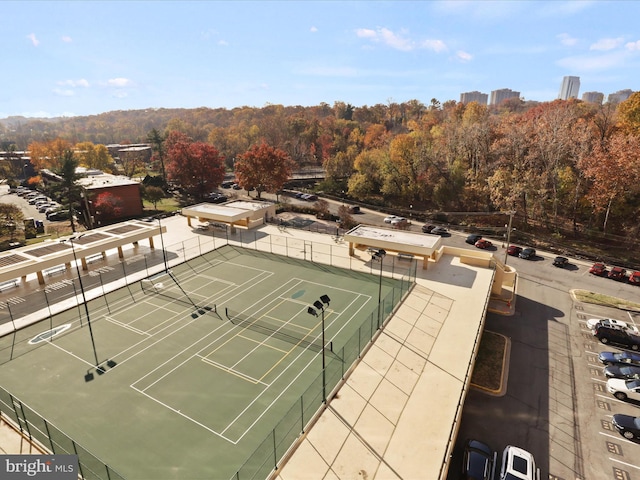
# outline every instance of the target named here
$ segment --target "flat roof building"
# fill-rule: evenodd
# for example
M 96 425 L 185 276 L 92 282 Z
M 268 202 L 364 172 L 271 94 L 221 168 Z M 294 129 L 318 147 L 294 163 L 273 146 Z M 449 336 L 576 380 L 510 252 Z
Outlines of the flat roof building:
M 604 100 L 604 94 L 600 92 L 596 92 L 595 91 L 591 92 L 586 92 L 582 95 L 582 99 L 584 102 L 602 104 Z
M 578 98 L 579 91 L 580 87 L 580 78 L 576 76 L 565 76 L 562 82 L 558 98 L 564 100 L 568 100 L 572 98 Z
M 514 91 L 504 88 L 506 89 L 501 89 L 495 90 L 491 92 L 490 105 L 495 106 L 499 105 L 501 103 L 505 100 L 512 98 L 520 98 L 520 92 Z
M 460 95 L 460 103 L 467 104 L 471 102 L 476 102 L 481 105 L 487 105 L 488 99 L 488 94 L 482 93 L 478 91 L 474 91 L 470 92 L 465 92 Z

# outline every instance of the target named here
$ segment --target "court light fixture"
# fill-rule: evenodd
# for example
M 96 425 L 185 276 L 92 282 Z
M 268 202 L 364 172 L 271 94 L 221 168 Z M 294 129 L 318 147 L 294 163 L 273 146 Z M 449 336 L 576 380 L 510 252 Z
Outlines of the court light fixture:
M 319 297 L 321 298 L 313 303 L 313 306 L 308 306 L 307 313 L 318 318 L 318 309 L 321 313 L 322 343 L 321 353 L 322 351 L 322 378 L 323 398 L 323 402 L 326 403 L 326 374 L 325 369 L 326 365 L 325 348 L 325 308 L 329 306 L 330 302 L 330 297 L 325 294 Z

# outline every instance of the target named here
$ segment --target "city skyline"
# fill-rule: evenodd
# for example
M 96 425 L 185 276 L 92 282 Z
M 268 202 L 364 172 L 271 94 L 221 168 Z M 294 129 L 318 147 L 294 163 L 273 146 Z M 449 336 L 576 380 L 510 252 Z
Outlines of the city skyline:
M 3 1 L 2 46 L 9 73 L 0 78 L 0 116 L 51 117 L 92 115 L 110 111 L 162 108 L 211 108 L 260 107 L 270 104 L 309 106 L 343 101 L 356 107 L 417 99 L 427 105 L 434 98 L 441 103 L 458 100 L 462 92 L 490 92 L 506 88 L 516 90 L 525 101 L 552 101 L 558 98 L 558 89 L 565 75 L 580 77 L 584 91 L 610 93 L 628 89 L 639 91 L 640 65 L 640 39 L 635 20 L 640 12 L 637 2 L 565 1 L 432 1 L 426 2 L 316 1 L 294 2 L 268 1 L 169 1 L 87 2 L 39 1 L 25 2 Z

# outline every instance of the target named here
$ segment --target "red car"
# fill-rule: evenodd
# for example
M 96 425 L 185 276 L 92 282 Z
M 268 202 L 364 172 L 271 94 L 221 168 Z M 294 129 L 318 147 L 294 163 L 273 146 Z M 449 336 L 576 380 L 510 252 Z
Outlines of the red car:
M 607 269 L 605 264 L 601 263 L 597 262 L 599 263 L 596 263 L 590 268 L 589 273 L 600 276 L 603 276 L 607 274 Z
M 519 256 L 520 252 L 521 254 L 522 249 L 521 247 L 514 245 L 510 245 L 507 249 L 507 254 L 513 256 Z
M 480 239 L 475 243 L 475 247 L 482 249 L 486 249 L 491 247 L 493 246 L 492 242 L 489 241 L 485 239 Z
M 625 280 L 626 278 L 626 271 L 624 268 L 618 267 L 612 267 L 611 271 L 608 274 L 608 278 L 620 281 L 621 280 Z
M 628 283 L 635 285 L 639 285 L 640 287 L 640 271 L 635 271 L 629 276 L 628 281 Z

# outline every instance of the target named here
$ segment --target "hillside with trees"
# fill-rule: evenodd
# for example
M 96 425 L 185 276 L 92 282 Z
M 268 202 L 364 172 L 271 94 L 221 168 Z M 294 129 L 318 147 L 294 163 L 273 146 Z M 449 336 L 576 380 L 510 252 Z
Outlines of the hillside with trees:
M 553 238 L 609 244 L 628 251 L 638 246 L 640 205 L 640 92 L 620 104 L 591 104 L 575 100 L 539 103 L 510 99 L 497 107 L 432 100 L 427 106 L 418 100 L 358 107 L 342 102 L 307 107 L 274 105 L 228 109 L 155 109 L 110 112 L 94 116 L 37 120 L 14 118 L 0 120 L 0 149 L 29 150 L 43 166 L 47 161 L 40 145 L 55 141 L 60 150 L 72 146 L 83 153 L 80 164 L 104 165 L 104 144 L 150 143 L 153 147 L 154 174 L 178 182 L 185 182 L 176 158 L 201 172 L 209 171 L 206 181 L 186 187 L 201 194 L 220 179 L 221 170 L 235 171 L 244 183 L 260 182 L 260 192 L 275 189 L 249 165 L 269 165 L 268 160 L 257 164 L 251 153 L 270 148 L 281 158 L 283 172 L 309 167 L 323 167 L 327 179 L 317 187 L 328 194 L 425 218 L 440 212 L 480 212 L 515 211 L 518 232 L 545 231 Z M 181 138 L 181 157 L 170 139 Z M 461 221 L 440 215 L 446 221 Z

